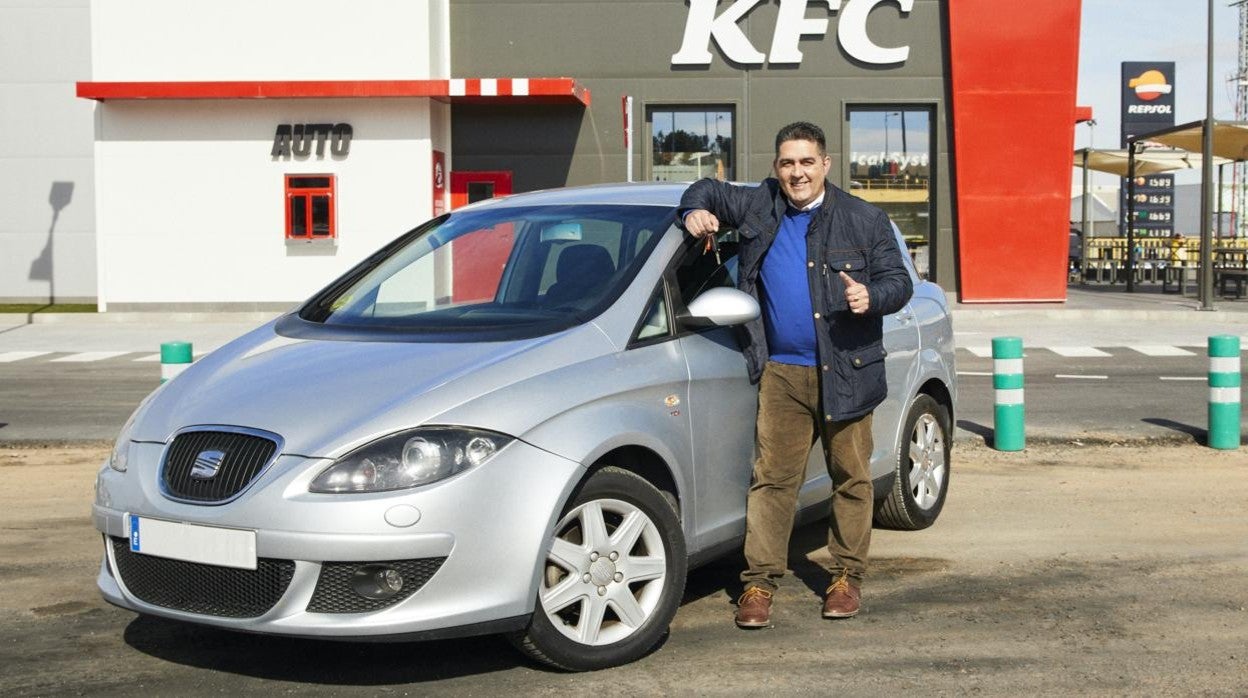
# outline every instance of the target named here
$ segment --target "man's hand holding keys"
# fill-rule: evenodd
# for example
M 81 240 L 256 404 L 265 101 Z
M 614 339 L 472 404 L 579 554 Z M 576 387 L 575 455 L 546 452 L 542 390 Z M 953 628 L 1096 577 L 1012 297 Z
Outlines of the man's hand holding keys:
M 701 238 L 718 232 L 719 228 L 719 222 L 717 217 L 709 211 L 702 209 L 695 209 L 688 212 L 684 218 L 684 225 L 686 230 L 692 235 L 697 238 Z

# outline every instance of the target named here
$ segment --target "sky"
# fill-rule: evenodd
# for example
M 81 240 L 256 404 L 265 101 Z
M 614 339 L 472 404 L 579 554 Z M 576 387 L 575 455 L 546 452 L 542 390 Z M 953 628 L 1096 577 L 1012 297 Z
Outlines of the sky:
M 1206 101 L 1207 0 L 1083 0 L 1081 28 L 1077 104 L 1092 107 L 1096 126 L 1076 125 L 1074 147 L 1120 148 L 1120 93 L 1121 63 L 1125 61 L 1174 61 L 1175 67 L 1176 125 L 1204 118 Z M 1214 118 L 1235 119 L 1238 24 L 1238 8 L 1230 5 L 1230 0 L 1214 0 L 1213 22 L 1214 26 Z M 1199 182 L 1199 172 L 1176 173 L 1176 184 Z M 1117 180 L 1110 175 L 1096 175 L 1093 184 L 1115 184 Z

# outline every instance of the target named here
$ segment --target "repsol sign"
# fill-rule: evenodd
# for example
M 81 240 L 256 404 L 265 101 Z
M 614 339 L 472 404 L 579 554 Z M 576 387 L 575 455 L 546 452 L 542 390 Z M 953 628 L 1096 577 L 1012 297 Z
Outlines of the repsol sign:
M 333 156 L 344 157 L 348 155 L 353 134 L 352 125 L 345 123 L 314 123 L 310 124 L 279 124 L 276 128 L 271 151 L 271 157 L 292 157 L 303 158 L 311 156 L 314 150 L 317 158 L 323 158 L 327 145 Z
M 735 0 L 717 15 L 719 0 L 689 0 L 689 8 L 681 47 L 671 58 L 671 65 L 708 65 L 713 61 L 709 46 L 712 38 L 728 60 L 748 66 L 771 64 L 800 64 L 803 58 L 798 42 L 805 36 L 825 37 L 829 26 L 828 17 L 808 18 L 806 14 L 810 5 L 826 7 L 828 15 L 837 14 L 836 39 L 845 53 L 863 63 L 881 65 L 902 63 L 908 58 L 910 46 L 881 46 L 870 37 L 867 30 L 867 20 L 879 5 L 894 5 L 905 18 L 911 11 L 915 0 L 780 0 L 778 13 L 768 53 L 761 52 L 742 31 L 739 22 L 764 0 Z
M 1142 105 L 1136 104 L 1127 106 L 1127 114 L 1159 114 L 1168 115 L 1173 114 L 1173 109 L 1172 105 L 1166 104 L 1146 104 Z

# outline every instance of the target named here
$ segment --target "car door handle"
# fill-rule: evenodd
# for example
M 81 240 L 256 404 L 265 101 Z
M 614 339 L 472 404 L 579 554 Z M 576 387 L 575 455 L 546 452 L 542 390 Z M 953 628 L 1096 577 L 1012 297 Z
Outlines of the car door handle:
M 898 311 L 894 316 L 900 324 L 904 325 L 908 324 L 914 317 L 912 313 L 908 311 Z

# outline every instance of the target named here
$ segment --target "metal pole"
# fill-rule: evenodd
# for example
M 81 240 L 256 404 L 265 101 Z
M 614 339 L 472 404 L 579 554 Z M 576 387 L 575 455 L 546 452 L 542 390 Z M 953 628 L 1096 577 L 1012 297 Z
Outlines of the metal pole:
M 1080 271 L 1080 282 L 1086 284 L 1088 264 L 1088 245 L 1090 233 L 1089 225 L 1090 211 L 1089 193 L 1090 173 L 1088 166 L 1089 148 L 1084 148 L 1083 153 L 1083 173 L 1082 184 L 1083 188 L 1082 199 L 1081 246 Z
M 634 181 L 633 162 L 633 120 L 632 116 L 633 106 L 633 100 L 632 96 L 625 96 L 623 100 L 625 142 L 626 148 L 626 181 L 630 183 Z
M 1129 294 L 1134 292 L 1134 262 L 1133 255 L 1134 239 L 1135 197 L 1135 157 L 1136 143 L 1128 140 L 1128 205 L 1126 231 L 1126 290 Z
M 1213 116 L 1213 0 L 1207 0 L 1207 35 L 1206 112 L 1202 132 L 1201 234 L 1200 267 L 1201 271 L 1200 294 L 1200 310 L 1213 310 L 1212 245 L 1211 217 L 1213 129 L 1215 124 Z
M 1224 189 L 1224 171 L 1225 163 L 1218 165 L 1218 175 L 1216 199 L 1217 217 L 1216 233 L 1219 239 L 1224 236 L 1223 223 L 1224 209 L 1223 211 Z

